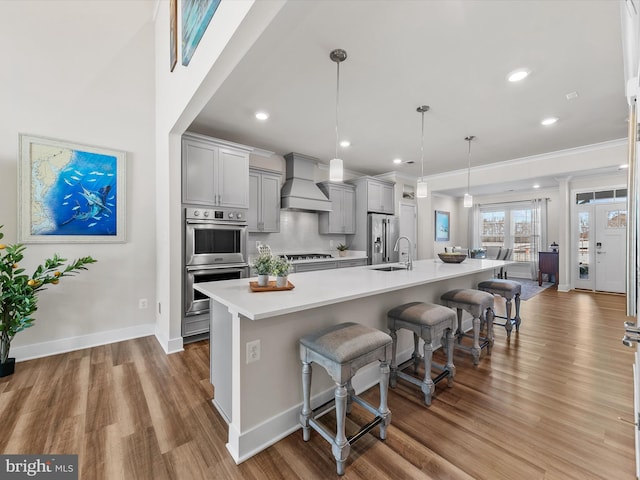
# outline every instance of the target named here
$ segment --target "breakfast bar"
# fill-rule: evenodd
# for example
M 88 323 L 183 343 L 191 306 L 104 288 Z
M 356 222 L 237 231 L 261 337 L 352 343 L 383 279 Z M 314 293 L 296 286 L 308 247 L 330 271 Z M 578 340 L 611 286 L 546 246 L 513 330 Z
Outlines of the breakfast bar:
M 386 331 L 386 312 L 399 304 L 415 301 L 438 303 L 441 294 L 455 288 L 476 288 L 478 282 L 491 278 L 495 270 L 511 262 L 485 259 L 468 259 L 459 264 L 449 264 L 436 259 L 414 261 L 412 270 L 401 268 L 403 264 L 393 264 L 398 270 L 379 265 L 291 274 L 288 279 L 294 286 L 293 290 L 252 293 L 247 279 L 201 283 L 194 287 L 211 299 L 210 349 L 211 381 L 214 387 L 214 405 L 229 425 L 227 448 L 236 462 L 240 463 L 299 428 L 299 412 L 302 404 L 301 373 L 298 342 L 300 337 L 322 328 L 344 322 L 355 322 Z M 314 375 L 311 399 L 313 405 L 323 404 L 333 396 L 333 382 L 321 368 Z M 357 393 L 365 390 L 376 383 L 377 367 L 361 369 L 352 381 Z M 412 337 L 405 331 L 398 335 L 398 355 L 400 359 L 409 358 L 413 347 Z

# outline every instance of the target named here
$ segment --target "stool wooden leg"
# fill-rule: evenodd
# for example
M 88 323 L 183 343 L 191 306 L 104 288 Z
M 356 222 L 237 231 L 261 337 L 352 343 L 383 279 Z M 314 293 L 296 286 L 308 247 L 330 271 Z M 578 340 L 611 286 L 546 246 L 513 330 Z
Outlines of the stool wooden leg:
M 345 463 L 350 451 L 350 446 L 347 440 L 345 433 L 346 407 L 347 398 L 348 394 L 345 385 L 336 384 L 335 395 L 336 434 L 332 447 L 332 452 L 336 460 L 338 475 L 343 475 L 345 471 Z
M 457 329 L 455 335 L 457 337 L 458 343 L 461 343 L 463 334 L 464 332 L 462 328 L 462 318 L 463 312 L 461 308 L 457 308 Z
M 488 338 L 487 352 L 490 356 L 491 350 L 494 344 L 493 321 L 494 323 L 494 313 L 492 308 L 487 308 L 484 314 L 487 322 L 487 340 Z
M 435 390 L 435 385 L 431 377 L 432 358 L 433 352 L 433 346 L 432 342 L 424 341 L 424 353 L 423 355 L 424 359 L 424 363 L 425 375 L 421 387 L 422 391 L 424 394 L 424 401 L 427 406 L 431 405 L 432 396 Z
M 303 407 L 300 416 L 300 421 L 303 431 L 303 440 L 307 442 L 310 438 L 310 431 L 309 420 L 312 414 L 312 411 L 310 407 L 310 390 L 312 369 L 310 363 L 303 362 L 302 367 L 302 376 L 303 398 Z
M 397 332 L 395 328 L 390 328 L 390 335 L 392 339 L 392 353 L 390 373 L 390 386 L 395 389 L 397 382 L 397 364 L 396 360 L 397 344 Z
M 446 366 L 449 373 L 448 378 L 448 386 L 451 387 L 453 386 L 453 380 L 455 376 L 455 367 L 453 361 L 453 346 L 454 342 L 453 335 L 453 329 L 449 328 L 445 330 L 445 339 L 447 346 L 446 355 L 447 353 L 447 362 Z
M 521 324 L 520 311 L 520 294 L 516 294 L 515 299 L 515 319 L 516 331 L 519 332 L 520 322 Z
M 346 413 L 349 414 L 351 413 L 352 401 L 353 397 L 357 394 L 352 386 L 351 378 L 347 383 L 346 387 L 347 389 L 347 398 L 346 409 Z
M 387 427 L 391 421 L 391 413 L 388 407 L 387 397 L 388 395 L 389 371 L 389 366 L 387 362 L 380 362 L 380 379 L 379 383 L 380 393 L 380 404 L 378 414 L 384 419 L 380 424 L 380 439 L 385 440 L 387 436 Z
M 507 335 L 507 338 L 510 338 L 513 326 L 511 320 L 512 302 L 511 298 L 506 298 L 506 318 L 505 327 Z
M 413 370 L 415 374 L 418 370 L 418 367 L 421 361 L 420 355 L 418 350 L 419 342 L 419 336 L 414 332 L 413 331 L 414 350 L 412 355 L 413 363 Z
M 481 350 L 479 342 L 481 321 L 479 316 L 473 318 L 473 345 L 471 349 L 471 352 L 473 356 L 473 361 L 474 365 L 479 365 L 479 359 Z

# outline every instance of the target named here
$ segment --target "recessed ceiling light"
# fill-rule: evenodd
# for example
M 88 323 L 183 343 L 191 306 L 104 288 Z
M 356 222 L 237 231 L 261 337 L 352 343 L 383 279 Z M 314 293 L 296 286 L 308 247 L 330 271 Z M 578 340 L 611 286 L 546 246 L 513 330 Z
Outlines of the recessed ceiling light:
M 350 141 L 346 140 L 344 140 L 340 142 L 340 146 L 345 148 L 350 146 L 351 145 Z
M 256 119 L 261 120 L 266 120 L 269 118 L 269 114 L 265 112 L 257 112 L 255 115 Z
M 558 120 L 558 118 L 556 117 L 548 117 L 550 118 L 546 118 L 541 121 L 541 125 L 546 126 L 552 125 L 556 123 Z
M 540 185 L 539 184 L 535 184 L 534 183 L 533 188 L 536 189 L 540 188 Z
M 531 72 L 530 70 L 525 68 L 521 68 L 513 71 L 508 74 L 507 79 L 510 82 L 517 82 L 521 81 L 527 77 Z
M 578 93 L 574 91 L 567 94 L 566 95 L 566 99 L 569 100 L 575 99 L 578 98 Z
M 394 158 L 396 159 L 393 159 L 393 163 L 395 164 L 399 164 L 402 163 L 402 159 L 398 158 Z
M 619 169 L 628 169 L 628 164 L 623 164 L 619 166 Z

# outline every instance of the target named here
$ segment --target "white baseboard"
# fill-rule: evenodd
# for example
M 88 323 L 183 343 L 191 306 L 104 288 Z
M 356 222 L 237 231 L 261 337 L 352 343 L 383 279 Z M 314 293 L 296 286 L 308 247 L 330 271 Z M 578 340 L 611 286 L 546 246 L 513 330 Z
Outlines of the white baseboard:
M 49 356 L 92 347 L 113 343 L 146 336 L 153 335 L 155 330 L 155 324 L 145 324 L 125 328 L 84 335 L 21 346 L 11 346 L 10 355 L 18 361 L 22 361 Z
M 158 341 L 166 354 L 170 354 L 179 352 L 184 350 L 183 338 L 181 337 L 170 339 L 164 336 L 161 331 L 157 327 L 157 325 L 154 325 L 154 333 Z
M 569 292 L 571 289 L 571 285 L 569 284 L 558 284 L 557 291 L 562 292 Z

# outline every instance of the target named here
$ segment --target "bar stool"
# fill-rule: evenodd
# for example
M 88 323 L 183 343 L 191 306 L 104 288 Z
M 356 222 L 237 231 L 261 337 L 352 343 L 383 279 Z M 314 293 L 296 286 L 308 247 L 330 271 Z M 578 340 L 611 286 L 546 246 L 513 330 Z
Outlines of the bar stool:
M 332 452 L 336 460 L 338 476 L 344 474 L 346 460 L 350 451 L 350 446 L 379 424 L 381 440 L 386 439 L 386 431 L 391 419 L 391 413 L 387 405 L 389 371 L 392 349 L 392 338 L 380 330 L 351 322 L 332 326 L 300 338 L 300 356 L 302 363 L 303 406 L 300 415 L 304 441 L 309 441 L 311 427 L 332 445 Z M 351 379 L 360 368 L 377 360 L 380 362 L 380 407 L 376 409 L 357 396 L 351 384 Z M 312 411 L 310 404 L 311 376 L 312 372 L 311 363 L 316 363 L 326 369 L 336 384 L 334 399 Z M 345 434 L 345 426 L 346 414 L 350 412 L 353 400 L 375 416 L 374 420 L 362 427 L 358 433 L 348 438 Z M 336 413 L 336 431 L 335 436 L 315 419 L 330 410 L 334 405 Z
M 435 390 L 435 384 L 444 378 L 448 378 L 448 386 L 452 387 L 455 374 L 455 367 L 453 363 L 453 333 L 456 327 L 456 314 L 449 308 L 439 305 L 420 302 L 412 302 L 395 307 L 387 313 L 387 323 L 393 343 L 390 378 L 391 387 L 395 387 L 399 377 L 415 385 L 419 386 L 424 394 L 424 401 L 427 406 L 431 405 L 432 396 Z M 411 358 L 398 367 L 396 366 L 397 342 L 397 329 L 406 329 L 413 332 L 414 350 Z M 416 374 L 421 358 L 418 351 L 419 337 L 424 340 L 424 352 L 423 357 L 425 374 L 422 381 L 412 376 L 405 374 L 402 370 L 412 363 Z M 436 339 L 442 339 L 441 343 L 447 354 L 447 362 L 445 366 L 432 362 L 434 343 Z M 441 372 L 433 380 L 431 376 L 432 366 Z
M 490 279 L 492 280 L 483 281 L 478 284 L 478 289 L 485 292 L 505 298 L 506 304 L 506 316 L 499 316 L 494 313 L 494 317 L 505 319 L 505 323 L 493 322 L 506 328 L 507 335 L 509 339 L 514 325 L 516 326 L 516 331 L 519 332 L 519 327 L 521 322 L 520 313 L 520 299 L 522 287 L 520 283 L 512 280 L 500 279 Z M 515 299 L 515 317 L 511 318 L 512 299 Z
M 489 355 L 494 341 L 493 330 L 493 312 L 494 298 L 491 294 L 477 290 L 471 289 L 455 289 L 447 292 L 441 296 L 441 299 L 447 307 L 454 308 L 457 310 L 457 316 L 458 324 L 456 334 L 457 340 L 456 347 L 462 349 L 472 352 L 474 365 L 478 365 L 480 355 L 482 348 L 486 348 Z M 473 318 L 473 335 L 466 334 L 462 329 L 462 310 L 469 312 Z M 468 337 L 473 338 L 473 347 L 468 347 L 461 343 L 462 337 Z M 486 337 L 480 337 L 481 321 L 486 322 L 487 326 Z

